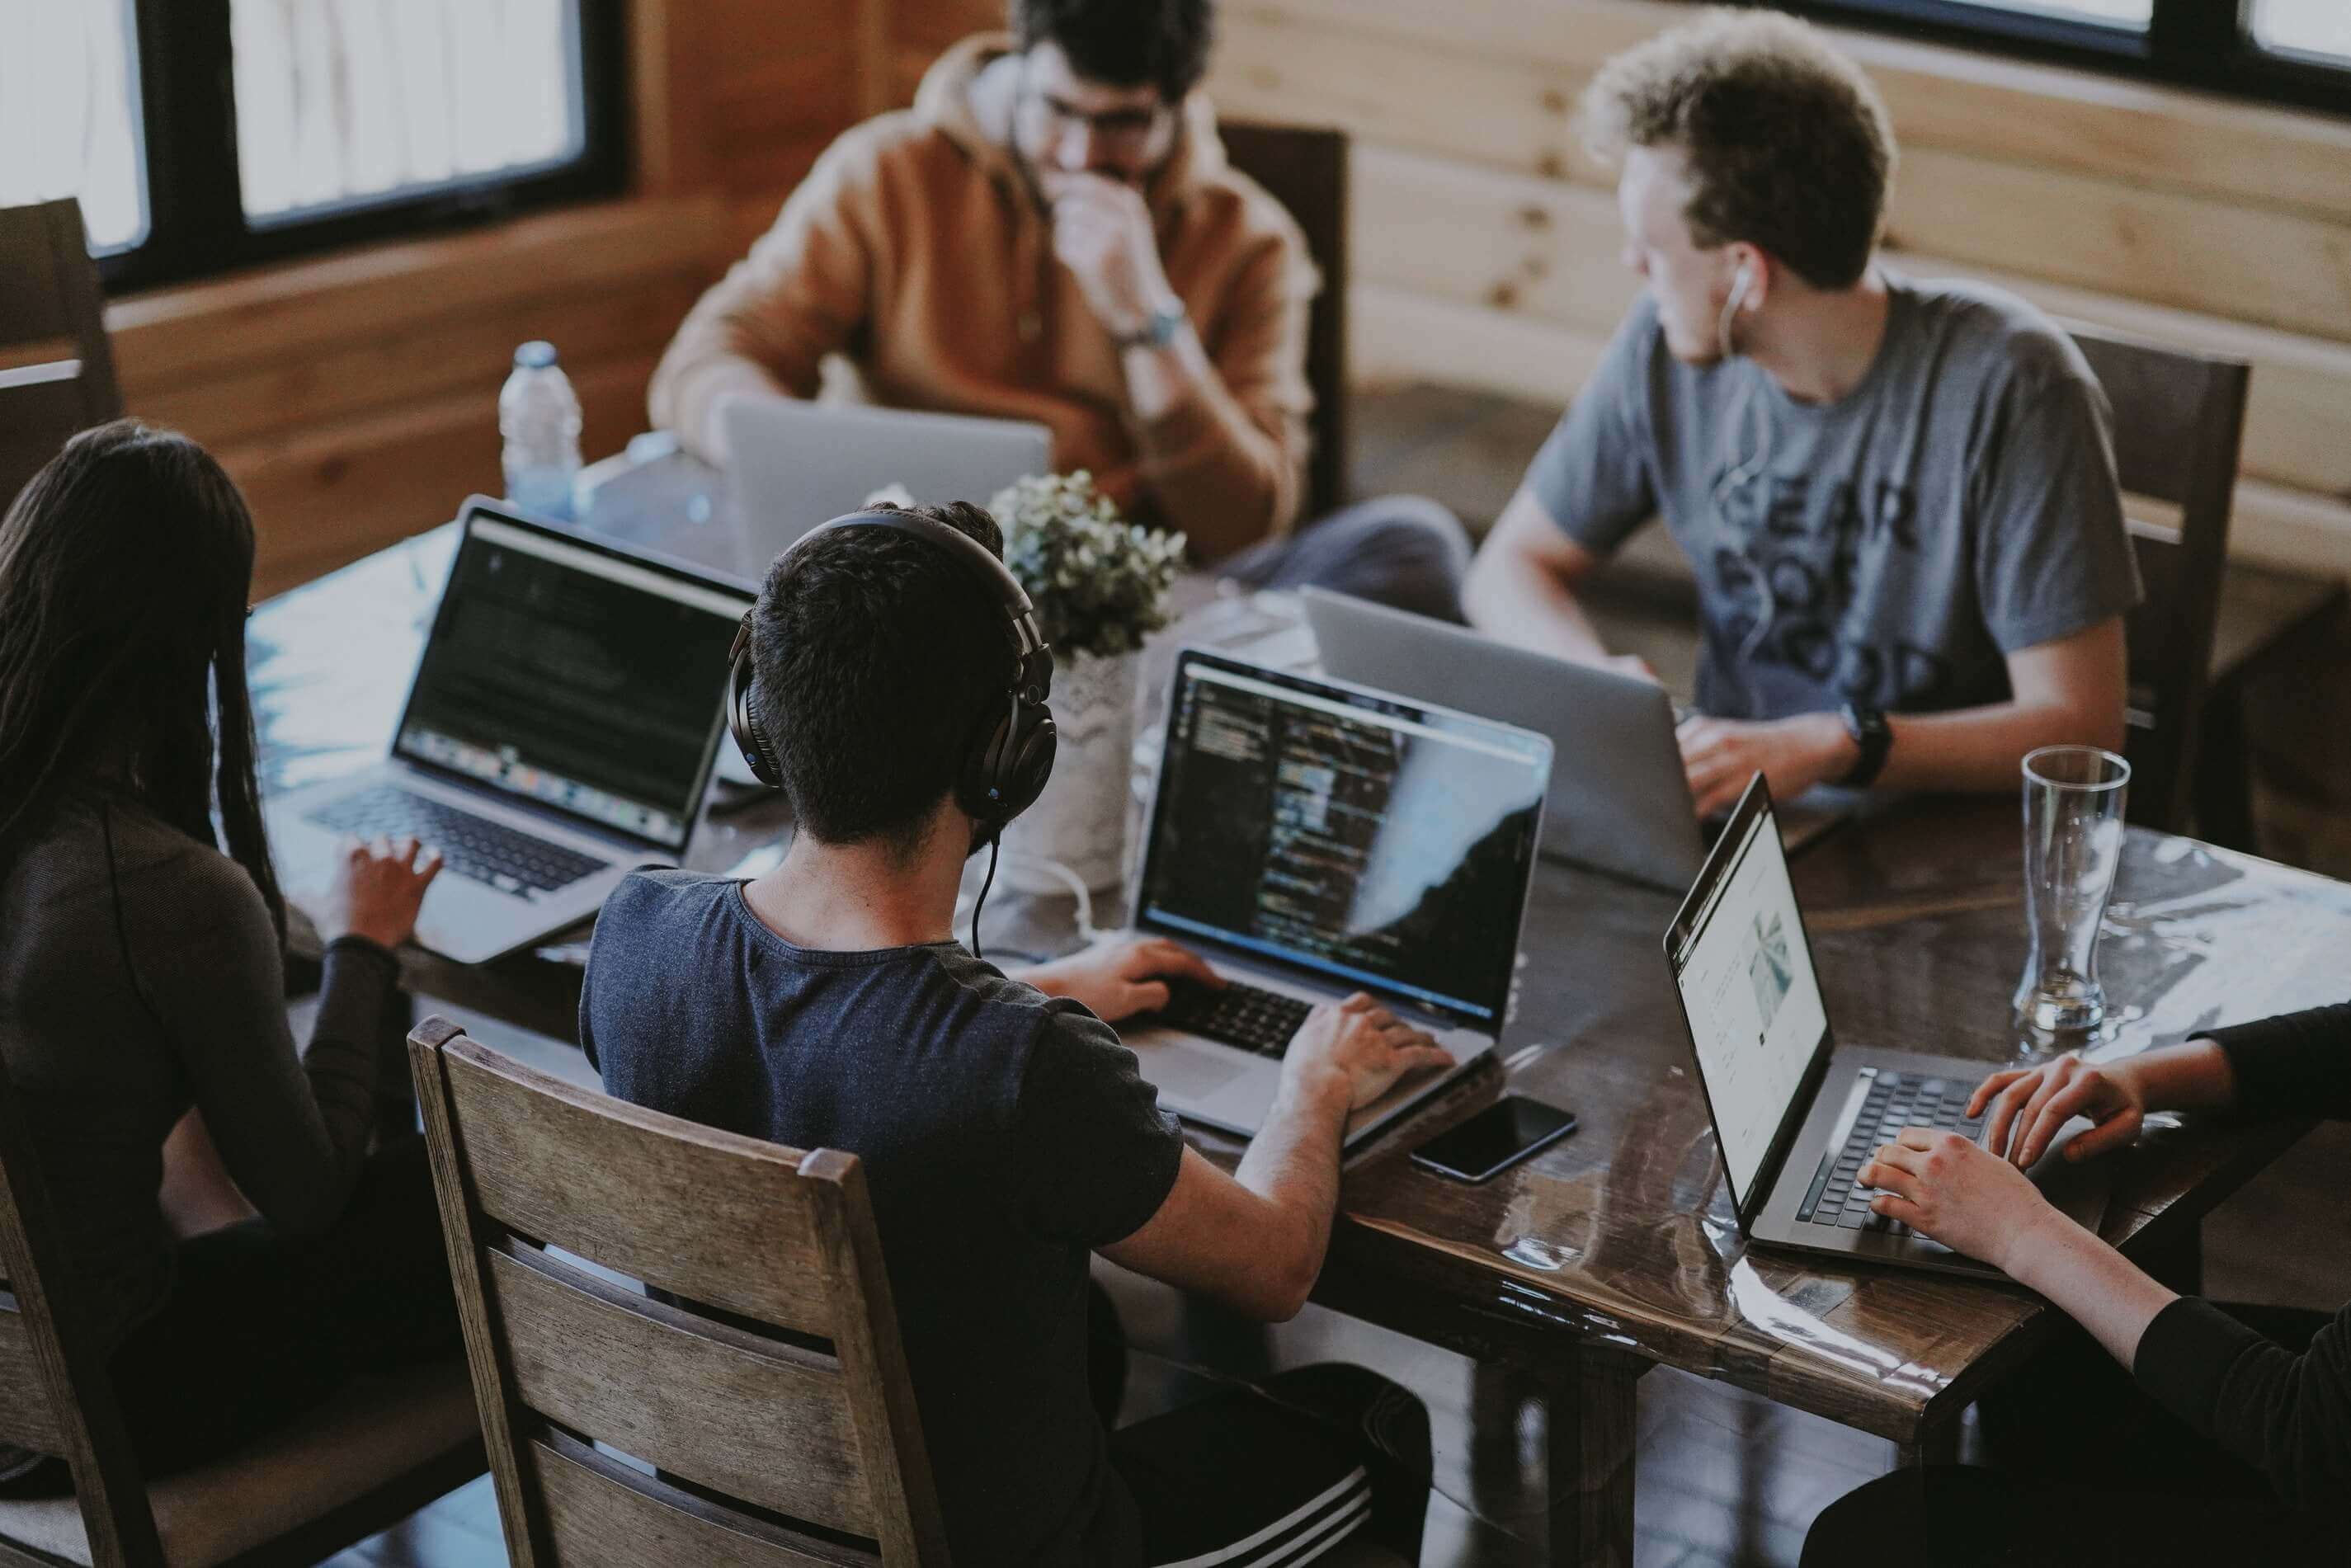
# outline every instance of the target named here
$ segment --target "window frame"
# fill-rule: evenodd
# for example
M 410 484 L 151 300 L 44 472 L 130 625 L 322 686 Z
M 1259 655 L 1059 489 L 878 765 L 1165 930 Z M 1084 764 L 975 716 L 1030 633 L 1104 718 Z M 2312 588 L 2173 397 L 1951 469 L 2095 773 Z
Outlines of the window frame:
M 1996 7 L 1991 0 L 1743 0 L 1809 17 L 2050 63 L 2080 67 L 2168 86 L 2183 87 L 2282 107 L 2351 116 L 2351 63 L 2336 66 L 2264 49 L 2252 39 L 2243 3 L 2222 5 L 2211 0 L 2154 0 L 2147 31 Z
M 391 238 L 415 238 L 475 227 L 520 213 L 622 193 L 628 182 L 630 133 L 626 0 L 577 0 L 582 144 L 578 157 L 557 167 L 518 173 L 494 172 L 411 194 L 370 198 L 306 214 L 248 220 L 242 203 L 235 114 L 230 0 L 133 0 L 136 84 L 148 228 L 137 246 L 96 258 L 108 294 L 207 278 L 232 270 Z

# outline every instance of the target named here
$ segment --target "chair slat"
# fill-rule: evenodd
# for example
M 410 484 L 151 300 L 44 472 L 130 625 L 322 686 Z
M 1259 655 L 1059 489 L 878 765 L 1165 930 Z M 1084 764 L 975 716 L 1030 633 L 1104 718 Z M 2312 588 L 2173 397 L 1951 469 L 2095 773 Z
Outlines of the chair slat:
M 831 1357 L 768 1342 L 638 1297 L 559 1261 L 496 1250 L 488 1255 L 488 1272 L 520 1402 L 543 1416 L 688 1480 L 777 1512 L 871 1538 L 877 1531 L 841 1368 Z
M 604 1098 L 526 1070 L 473 1041 L 461 1040 L 446 1051 L 447 1071 L 467 1170 L 481 1211 L 506 1227 L 684 1297 L 820 1337 L 831 1338 L 826 1270 L 811 1220 L 813 1195 L 797 1177 L 798 1155 L 775 1145 L 731 1134 Z
M 865 1568 L 881 1561 L 877 1556 L 822 1542 L 727 1511 L 643 1475 L 558 1434 L 526 1444 L 522 1456 L 545 1505 L 545 1543 L 542 1568 L 670 1568 L 684 1563 L 701 1568 L 795 1568 L 807 1563 L 827 1568 Z
M 63 1452 L 68 1446 L 67 1437 L 56 1416 L 27 1325 L 12 1296 L 0 1291 L 0 1442 L 49 1453 Z

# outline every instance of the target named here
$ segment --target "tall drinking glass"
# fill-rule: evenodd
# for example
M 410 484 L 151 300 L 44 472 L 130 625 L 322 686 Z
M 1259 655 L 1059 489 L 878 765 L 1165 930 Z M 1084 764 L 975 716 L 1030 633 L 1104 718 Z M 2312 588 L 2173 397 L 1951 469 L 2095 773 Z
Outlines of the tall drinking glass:
M 2018 1025 L 2037 1036 L 2096 1030 L 2105 1017 L 2105 1000 L 2095 970 L 2096 945 L 2104 913 L 2112 891 L 2124 838 L 2124 810 L 2131 768 L 2123 758 L 2092 746 L 2057 746 L 2037 748 L 2023 758 L 2024 882 L 2030 954 L 2012 1004 Z

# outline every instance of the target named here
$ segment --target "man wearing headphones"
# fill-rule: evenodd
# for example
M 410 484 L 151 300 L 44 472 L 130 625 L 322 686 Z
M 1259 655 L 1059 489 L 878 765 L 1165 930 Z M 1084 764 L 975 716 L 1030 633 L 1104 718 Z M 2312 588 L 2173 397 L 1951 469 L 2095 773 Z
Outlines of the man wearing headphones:
M 1782 800 L 1818 782 L 1970 789 L 2014 789 L 2022 754 L 2052 742 L 2121 745 L 2126 686 L 2123 617 L 2140 591 L 2116 481 L 2106 400 L 2064 331 L 2022 300 L 1988 287 L 1912 281 L 1873 261 L 1896 154 L 1886 110 L 1865 78 L 1805 25 L 1771 13 L 1712 14 L 1614 58 L 1594 78 L 1583 108 L 1594 152 L 1619 162 L 1625 259 L 1647 287 L 1479 555 L 1464 597 L 1472 622 L 1495 635 L 1579 661 L 1646 668 L 1607 654 L 1574 597 L 1579 585 L 1649 516 L 1660 513 L 1697 575 L 1705 639 L 1697 708 L 1680 734 L 1686 768 L 1702 815 L 1727 810 L 1759 768 Z
M 854 513 L 809 535 L 774 565 L 739 643 L 729 722 L 754 768 L 789 796 L 799 831 L 782 864 L 748 883 L 668 870 L 633 875 L 601 914 L 580 1005 L 580 1039 L 611 1093 L 644 1105 L 795 1147 L 845 1149 L 863 1162 L 948 1539 L 959 1562 L 1272 1563 L 1362 1530 L 1416 1560 L 1428 1480 L 1427 1414 L 1407 1393 L 1354 1367 L 1305 1367 L 1112 1433 L 1117 1381 L 1089 1366 L 1089 1263 L 1092 1253 L 1259 1318 L 1293 1316 L 1319 1273 L 1333 1216 L 1345 1118 L 1406 1072 L 1447 1061 L 1440 1048 L 1364 996 L 1317 1009 L 1289 1048 L 1280 1103 L 1232 1175 L 1188 1148 L 1103 1017 L 1047 987 L 1080 990 L 1108 1017 L 1159 1005 L 1164 974 L 1217 979 L 1195 956 L 1155 943 L 1010 979 L 955 942 L 950 927 L 965 862 L 1042 790 L 1052 762 L 1051 659 L 986 511 L 962 505 Z

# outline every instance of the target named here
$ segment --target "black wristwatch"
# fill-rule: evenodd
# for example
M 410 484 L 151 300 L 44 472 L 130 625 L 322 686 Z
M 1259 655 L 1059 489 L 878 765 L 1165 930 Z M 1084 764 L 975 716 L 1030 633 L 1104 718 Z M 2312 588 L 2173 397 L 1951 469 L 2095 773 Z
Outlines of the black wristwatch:
M 1866 787 L 1875 781 L 1883 768 L 1894 738 L 1885 713 L 1875 707 L 1848 702 L 1840 711 L 1841 721 L 1860 751 L 1855 766 L 1838 781 L 1851 787 Z

